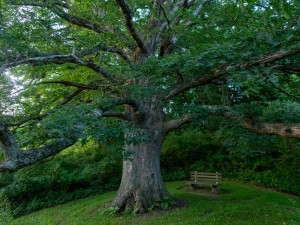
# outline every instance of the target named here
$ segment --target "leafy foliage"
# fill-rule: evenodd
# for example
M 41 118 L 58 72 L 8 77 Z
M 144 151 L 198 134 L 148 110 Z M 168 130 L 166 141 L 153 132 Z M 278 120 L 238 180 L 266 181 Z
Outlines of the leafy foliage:
M 299 48 L 300 26 L 299 1 L 234 1 L 230 0 L 210 1 L 165 1 L 160 5 L 159 1 L 142 0 L 138 1 L 0 1 L 0 28 L 0 124 L 10 127 L 14 132 L 21 152 L 47 145 L 56 139 L 70 141 L 74 136 L 83 144 L 92 142 L 100 143 L 101 148 L 118 155 L 121 144 L 132 146 L 152 141 L 145 134 L 145 129 L 154 129 L 152 124 L 143 123 L 150 114 L 144 105 L 164 111 L 165 115 L 160 114 L 162 122 L 188 115 L 197 115 L 192 124 L 195 130 L 169 136 L 163 147 L 162 164 L 167 180 L 184 179 L 190 170 L 221 171 L 229 176 L 247 180 L 253 179 L 260 184 L 299 194 L 299 190 L 291 176 L 299 163 L 298 142 L 267 136 L 259 136 L 243 129 L 236 121 L 224 122 L 224 112 L 231 112 L 237 117 L 254 121 L 277 123 L 299 123 Z M 77 159 L 60 156 L 51 163 L 40 164 L 16 173 L 13 177 L 1 179 L 3 202 L 7 202 L 15 215 L 96 192 L 95 187 L 100 185 L 99 192 L 107 190 L 103 182 L 116 172 L 109 169 L 115 164 L 102 155 L 83 153 Z M 158 134 L 168 133 L 165 124 L 160 124 Z M 161 208 L 167 208 L 172 204 L 167 200 L 160 203 Z M 124 140 L 125 133 L 136 133 L 135 137 Z M 290 142 L 289 152 L 282 145 Z M 281 174 L 287 176 L 287 180 L 280 179 Z M 223 109 L 209 110 L 215 106 Z M 50 174 L 40 174 L 47 169 Z M 60 193 L 58 198 L 54 197 L 56 192 Z M 292 167 L 288 169 L 288 161 Z M 110 179 L 106 182 L 114 184 Z M 125 161 L 129 158 L 124 154 Z
M 73 200 L 117 189 L 120 179 L 120 159 L 110 157 L 108 152 L 104 151 L 95 144 L 91 142 L 82 147 L 77 146 L 70 149 L 65 153 L 48 162 L 40 163 L 28 168 L 23 169 L 13 174 L 1 174 L 0 179 L 0 189 L 1 209 L 5 210 L 14 217 L 26 214 L 40 209 L 67 202 Z
M 214 132 L 207 132 L 191 130 L 187 130 L 181 133 L 173 133 L 169 136 L 164 144 L 162 154 L 162 164 L 164 179 L 169 181 L 189 179 L 189 172 L 191 171 L 222 172 L 224 177 L 231 178 L 254 183 L 263 186 L 299 195 L 299 169 L 300 157 L 298 149 L 300 144 L 298 140 L 268 136 L 255 135 L 240 128 L 236 129 L 227 127 L 222 130 L 217 130 Z

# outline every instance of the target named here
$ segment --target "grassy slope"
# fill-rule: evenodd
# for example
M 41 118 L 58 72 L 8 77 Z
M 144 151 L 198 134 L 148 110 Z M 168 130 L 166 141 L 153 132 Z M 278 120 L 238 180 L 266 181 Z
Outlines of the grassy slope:
M 222 186 L 222 193 L 217 195 L 193 193 L 179 187 L 185 186 L 185 182 L 174 182 L 167 185 L 172 194 L 186 202 L 186 206 L 183 208 L 171 210 L 165 213 L 159 212 L 152 212 L 146 215 L 135 215 L 115 216 L 103 213 L 104 209 L 113 198 L 116 193 L 109 193 L 80 200 L 40 211 L 17 219 L 7 224 L 18 225 L 102 225 L 125 224 L 147 224 L 172 225 L 176 224 L 185 225 L 202 224 L 223 225 L 227 224 L 234 225 L 260 224 L 264 225 L 285 224 L 300 224 L 300 198 L 271 191 L 261 189 L 233 182 L 225 182 Z

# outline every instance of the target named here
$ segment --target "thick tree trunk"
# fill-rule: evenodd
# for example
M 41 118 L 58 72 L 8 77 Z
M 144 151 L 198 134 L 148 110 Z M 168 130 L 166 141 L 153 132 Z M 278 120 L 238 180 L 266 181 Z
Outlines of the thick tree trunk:
M 159 201 L 165 198 L 172 198 L 165 187 L 162 179 L 160 167 L 160 155 L 162 143 L 164 138 L 163 125 L 163 113 L 159 105 L 156 101 L 152 101 L 149 103 L 140 103 L 137 110 L 132 112 L 135 130 L 125 134 L 127 141 L 124 152 L 123 169 L 122 179 L 117 196 L 112 206 L 119 208 L 120 211 L 133 210 L 137 210 L 141 213 L 147 212 L 149 208 Z M 139 139 L 139 137 L 145 138 L 144 141 L 133 139 Z

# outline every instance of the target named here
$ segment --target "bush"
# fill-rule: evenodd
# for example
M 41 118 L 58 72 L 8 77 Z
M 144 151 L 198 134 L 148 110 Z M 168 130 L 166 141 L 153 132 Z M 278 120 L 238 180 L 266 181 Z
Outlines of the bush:
M 0 184 L 2 188 L 0 190 L 0 208 L 14 217 L 20 216 L 43 208 L 48 207 L 84 197 L 117 189 L 120 181 L 121 169 L 121 164 L 119 159 L 111 159 L 105 151 L 101 151 L 94 145 L 89 145 L 79 151 L 58 156 L 50 161 L 35 164 L 35 165 L 22 169 L 12 174 L 0 174 Z M 10 183 L 6 182 L 9 177 Z
M 267 170 L 259 172 L 253 170 L 241 171 L 233 176 L 235 179 L 253 183 L 263 187 L 272 188 L 281 191 L 297 195 L 300 195 L 300 168 L 296 165 L 292 163 L 288 164 L 283 164 L 275 166 L 272 170 Z
M 279 190 L 293 194 L 300 195 L 300 154 L 299 150 L 300 145 L 300 141 L 295 139 L 291 139 L 274 136 L 269 136 L 255 135 L 247 131 L 241 132 L 237 135 L 228 130 L 226 134 L 222 133 L 222 137 L 220 143 L 218 143 L 212 133 L 205 133 L 195 130 L 188 130 L 181 132 L 173 133 L 168 136 L 164 144 L 161 159 L 162 159 L 163 179 L 166 181 L 188 179 L 190 171 L 222 172 L 224 177 L 254 183 L 258 185 Z
M 185 180 L 189 178 L 189 171 L 187 170 L 177 170 L 173 171 L 164 171 L 162 172 L 163 180 L 166 181 L 174 181 Z

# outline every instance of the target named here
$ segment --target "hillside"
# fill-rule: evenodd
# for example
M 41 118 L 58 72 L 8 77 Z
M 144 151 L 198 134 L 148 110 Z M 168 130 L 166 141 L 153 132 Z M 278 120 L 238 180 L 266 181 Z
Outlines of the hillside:
M 105 211 L 109 203 L 115 195 L 115 192 L 95 196 L 61 205 L 34 213 L 14 220 L 9 222 L 3 223 L 13 225 L 95 225 L 132 224 L 165 224 L 178 224 L 182 225 L 205 224 L 221 225 L 228 224 L 233 225 L 244 224 L 266 225 L 271 224 L 300 224 L 300 198 L 298 197 L 259 188 L 231 181 L 223 182 L 221 194 L 215 195 L 208 192 L 196 192 L 188 190 L 184 187 L 185 182 L 173 182 L 167 184 L 168 188 L 173 195 L 184 201 L 185 206 L 181 208 L 172 209 L 166 212 L 151 212 L 145 215 L 133 215 L 133 213 L 121 216 L 115 216 Z

